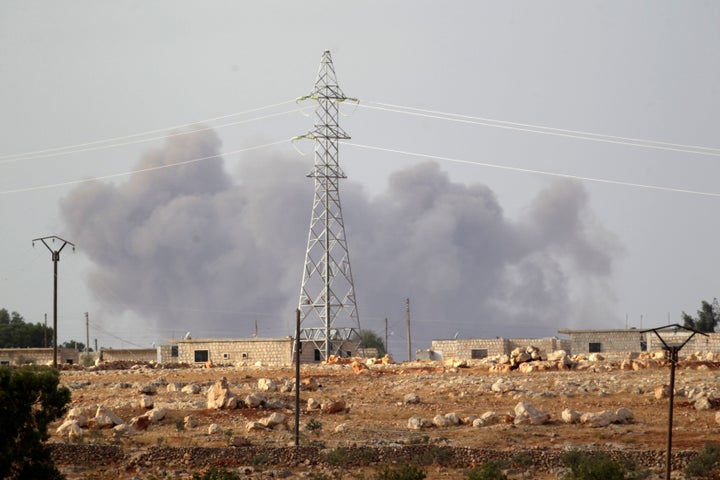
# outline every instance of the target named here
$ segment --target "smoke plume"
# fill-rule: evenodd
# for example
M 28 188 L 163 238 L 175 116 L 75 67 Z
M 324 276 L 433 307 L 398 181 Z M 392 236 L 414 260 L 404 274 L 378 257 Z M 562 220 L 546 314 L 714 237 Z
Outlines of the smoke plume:
M 553 183 L 530 203 L 521 219 L 508 220 L 492 191 L 486 185 L 453 183 L 436 163 L 428 162 L 393 173 L 384 193 L 371 197 L 357 184 L 347 180 L 340 186 L 361 324 L 377 330 L 386 316 L 403 330 L 406 298 L 411 300 L 414 346 L 427 349 L 432 338 L 447 338 L 460 331 L 463 337 L 555 335 L 557 327 L 599 327 L 607 318 L 605 309 L 611 300 L 607 287 L 618 246 L 612 236 L 594 222 L 582 184 L 564 180 Z M 227 172 L 221 158 L 135 174 L 123 183 L 91 182 L 77 187 L 60 202 L 61 214 L 70 235 L 93 263 L 86 282 L 107 316 L 128 310 L 147 321 L 147 327 L 163 333 L 192 329 L 195 336 L 251 336 L 258 321 L 263 337 L 293 334 L 292 322 L 299 292 L 312 202 L 312 181 L 304 176 L 312 166 L 294 159 L 266 153 L 244 158 L 235 172 Z M 190 135 L 169 137 L 163 147 L 143 154 L 135 169 L 157 167 L 219 154 L 221 142 L 213 131 L 197 131 Z

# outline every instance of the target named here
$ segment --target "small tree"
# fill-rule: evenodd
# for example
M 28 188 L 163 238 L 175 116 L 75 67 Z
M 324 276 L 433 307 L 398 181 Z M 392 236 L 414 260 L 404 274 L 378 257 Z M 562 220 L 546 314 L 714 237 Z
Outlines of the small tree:
M 379 335 L 375 332 L 371 330 L 360 330 L 359 333 L 360 340 L 360 344 L 362 348 L 373 348 L 377 349 L 379 356 L 384 356 L 387 352 L 384 342 Z
M 684 322 L 684 326 L 690 328 L 703 332 L 714 332 L 720 318 L 720 305 L 715 297 L 711 303 L 707 303 L 704 299 L 701 303 L 701 309 L 697 311 L 697 318 L 694 318 L 683 311 L 682 316 Z
M 48 425 L 64 414 L 71 397 L 70 391 L 65 387 L 59 387 L 59 372 L 49 367 L 40 367 L 29 366 L 20 368 L 0 368 L 0 446 L 0 478 L 18 480 L 22 479 L 39 478 L 54 480 L 64 478 L 52 461 L 49 450 L 43 442 L 49 438 Z

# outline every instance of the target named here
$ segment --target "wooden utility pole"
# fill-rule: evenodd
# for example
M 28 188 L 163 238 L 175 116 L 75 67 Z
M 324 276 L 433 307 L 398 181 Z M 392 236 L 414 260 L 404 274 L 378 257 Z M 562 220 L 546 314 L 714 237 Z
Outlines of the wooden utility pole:
M 86 341 L 85 350 L 86 358 L 89 358 L 89 313 L 85 311 L 86 329 Z
M 412 361 L 412 348 L 411 335 L 410 312 L 410 301 L 408 297 L 406 300 L 406 311 L 407 333 L 407 337 L 408 361 Z
M 385 318 L 385 339 L 384 337 L 385 342 L 384 344 L 386 353 L 389 354 L 388 339 L 388 320 L 389 319 Z

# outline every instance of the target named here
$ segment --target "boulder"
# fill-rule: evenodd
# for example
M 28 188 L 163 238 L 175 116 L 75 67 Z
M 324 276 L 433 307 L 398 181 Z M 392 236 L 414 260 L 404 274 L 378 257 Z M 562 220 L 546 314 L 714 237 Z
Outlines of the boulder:
M 655 398 L 659 400 L 662 399 L 667 398 L 669 397 L 671 392 L 670 390 L 670 386 L 668 385 L 659 385 L 654 388 L 654 394 Z
M 499 393 L 504 393 L 509 392 L 515 390 L 515 385 L 511 381 L 503 379 L 498 379 L 491 387 L 491 391 Z
M 433 418 L 432 423 L 434 426 L 439 427 L 446 427 L 450 425 L 450 423 L 446 417 L 445 416 L 445 415 L 438 414 Z
M 550 417 L 550 414 L 537 408 L 532 404 L 528 402 L 520 402 L 514 407 L 515 416 L 514 423 L 520 425 L 524 424 L 539 425 L 546 424 Z
M 186 416 L 185 416 L 183 421 L 184 423 L 184 427 L 188 429 L 197 427 L 198 426 L 198 422 L 197 418 L 193 415 L 188 415 Z
M 122 419 L 109 409 L 103 405 L 99 405 L 96 411 L 95 418 L 103 417 L 103 423 L 108 423 L 112 426 L 121 424 L 125 423 Z
M 312 398 L 308 398 L 307 403 L 307 410 L 316 410 L 321 408 L 321 402 L 315 398 L 310 397 Z
M 137 431 L 144 431 L 148 429 L 150 422 L 149 416 L 146 414 L 136 417 L 132 418 L 130 422 L 129 421 L 129 426 L 133 429 Z
M 625 407 L 621 407 L 615 411 L 618 423 L 628 423 L 634 420 L 634 414 L 631 409 Z
M 420 402 L 420 398 L 418 394 L 414 393 L 409 393 L 404 396 L 403 401 L 404 404 L 419 404 Z
M 241 436 L 235 435 L 230 438 L 229 442 L 229 446 L 233 447 L 237 447 L 248 446 L 251 444 L 248 438 Z
M 596 353 L 591 353 L 588 358 L 589 361 L 591 362 L 595 362 L 604 361 L 605 359 L 605 357 L 599 353 L 594 352 Z
M 142 408 L 149 409 L 153 408 L 154 404 L 154 402 L 153 398 L 149 395 L 141 395 L 139 402 L 139 407 Z
M 237 407 L 237 400 L 236 396 L 232 394 L 227 383 L 227 379 L 224 377 L 215 383 L 212 388 L 209 389 L 207 395 L 207 408 L 212 409 L 235 408 Z
M 254 392 L 246 396 L 244 400 L 245 403 L 248 407 L 255 408 L 259 407 L 265 404 L 266 400 L 266 396 L 263 393 L 258 391 L 259 392 Z
M 415 416 L 408 419 L 408 428 L 415 430 L 419 430 L 423 428 L 427 428 L 433 425 L 433 423 L 431 420 Z
M 278 425 L 284 424 L 286 420 L 286 416 L 281 413 L 275 412 L 270 415 L 259 420 L 259 423 L 269 428 L 273 428 Z
M 222 431 L 221 427 L 217 424 L 213 423 L 208 426 L 208 435 L 213 435 L 221 432 Z
M 446 419 L 449 423 L 451 425 L 458 425 L 462 422 L 460 417 L 457 413 L 453 412 L 444 415 Z
M 343 399 L 339 400 L 332 401 L 332 400 L 321 403 L 321 410 L 323 413 L 330 414 L 344 412 L 347 410 L 346 403 Z
M 181 392 L 184 393 L 192 394 L 196 394 L 200 393 L 201 389 L 201 387 L 196 383 L 192 383 L 182 387 Z
M 260 378 L 258 381 L 258 389 L 263 392 L 274 392 L 278 390 L 276 382 L 274 380 L 266 378 Z
M 80 428 L 88 426 L 89 417 L 88 413 L 84 408 L 76 407 L 69 410 L 66 416 L 66 420 L 75 420 Z
M 580 418 L 580 422 L 591 427 L 604 427 L 616 422 L 617 422 L 618 418 L 614 411 L 603 411 L 601 412 L 594 412 L 584 413 Z
M 578 423 L 580 420 L 582 414 L 573 410 L 569 408 L 565 408 L 561 413 L 561 417 L 564 423 L 571 424 Z
M 159 407 L 149 411 L 146 415 L 147 415 L 151 423 L 155 423 L 160 421 L 164 419 L 167 414 L 168 409 L 164 407 Z
M 156 393 L 157 389 L 155 385 L 150 383 L 142 385 L 139 389 L 139 393 L 148 395 L 152 395 Z
M 67 435 L 69 439 L 70 438 L 77 438 L 83 436 L 84 432 L 76 420 L 67 420 L 57 428 L 56 431 L 57 434 L 63 436 Z

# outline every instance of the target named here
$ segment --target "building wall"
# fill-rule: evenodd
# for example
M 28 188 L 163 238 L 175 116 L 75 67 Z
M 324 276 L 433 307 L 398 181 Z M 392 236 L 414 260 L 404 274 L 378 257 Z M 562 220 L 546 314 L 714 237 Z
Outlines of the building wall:
M 703 353 L 711 352 L 714 353 L 720 353 L 720 333 L 709 333 L 707 337 L 703 335 L 697 334 L 684 346 L 680 352 L 680 357 L 698 352 Z M 663 348 L 662 343 L 653 332 L 647 332 L 647 338 L 649 351 L 655 351 Z M 678 332 L 677 334 L 669 334 L 661 333 L 666 341 L 675 343 L 682 342 L 688 337 L 688 333 L 682 333 Z
M 428 359 L 469 359 L 476 358 L 484 354 L 489 357 L 508 354 L 516 348 L 524 348 L 532 345 L 547 353 L 560 349 L 569 350 L 569 340 L 550 338 L 515 338 L 463 339 L 433 340 L 431 349 L 433 354 L 428 356 Z
M 252 364 L 259 362 L 265 365 L 287 365 L 292 363 L 292 337 L 276 339 L 257 338 L 243 339 L 199 339 L 177 340 L 178 356 L 175 361 L 181 363 L 196 364 L 205 363 L 205 351 L 208 360 L 215 364 L 235 364 L 245 362 Z M 168 361 L 163 357 L 163 362 Z
M 648 338 L 648 334 L 643 334 L 637 330 L 599 330 L 595 331 L 585 330 L 583 331 L 569 331 L 570 341 L 570 352 L 574 355 L 591 353 L 591 344 L 596 348 L 592 349 L 603 354 L 621 352 L 641 352 L 651 348 L 646 342 L 643 349 L 643 342 Z
M 102 348 L 101 353 L 103 361 L 111 362 L 116 361 L 145 361 L 143 362 L 157 361 L 157 349 L 153 348 L 147 349 L 118 349 Z
M 0 349 L 0 364 L 14 364 L 31 362 L 40 365 L 52 365 L 53 359 L 53 348 L 19 348 L 17 349 Z M 68 363 L 77 364 L 79 359 L 79 352 L 73 349 L 57 348 L 57 358 L 58 364 L 63 364 Z

